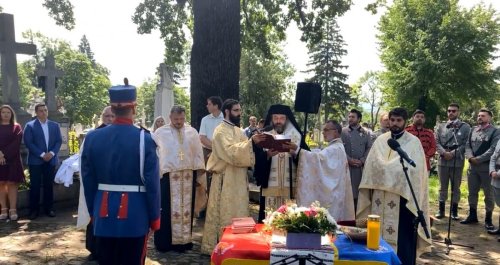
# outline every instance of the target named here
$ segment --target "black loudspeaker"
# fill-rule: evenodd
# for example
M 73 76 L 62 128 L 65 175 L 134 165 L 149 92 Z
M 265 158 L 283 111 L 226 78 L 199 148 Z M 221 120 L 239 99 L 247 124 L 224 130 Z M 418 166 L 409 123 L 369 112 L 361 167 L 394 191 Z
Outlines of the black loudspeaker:
M 320 85 L 316 83 L 302 82 L 298 82 L 297 85 L 295 104 L 294 108 L 296 112 L 312 113 L 314 114 L 318 113 L 319 108 L 321 101 L 321 97 L 322 93 Z

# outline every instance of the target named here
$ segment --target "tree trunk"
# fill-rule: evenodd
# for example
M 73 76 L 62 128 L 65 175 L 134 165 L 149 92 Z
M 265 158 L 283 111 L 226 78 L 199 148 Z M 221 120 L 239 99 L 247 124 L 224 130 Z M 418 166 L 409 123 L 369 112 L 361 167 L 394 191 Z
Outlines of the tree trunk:
M 206 99 L 211 96 L 219 96 L 224 100 L 228 98 L 239 99 L 239 65 L 241 52 L 240 41 L 240 1 L 230 0 L 193 0 L 194 26 L 194 31 L 191 58 L 191 86 L 190 90 L 191 106 L 191 124 L 194 128 L 199 129 L 201 118 L 207 114 L 206 105 Z

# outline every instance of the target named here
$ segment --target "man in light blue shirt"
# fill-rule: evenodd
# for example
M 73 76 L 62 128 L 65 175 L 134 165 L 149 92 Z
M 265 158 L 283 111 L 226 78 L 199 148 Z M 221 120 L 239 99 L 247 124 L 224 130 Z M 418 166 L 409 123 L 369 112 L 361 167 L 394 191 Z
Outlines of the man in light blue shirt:
M 212 147 L 211 142 L 215 128 L 223 121 L 224 117 L 221 111 L 222 103 L 222 99 L 217 96 L 212 96 L 207 99 L 207 109 L 209 114 L 202 118 L 199 133 L 201 142 L 204 148 L 205 158 L 207 159 Z

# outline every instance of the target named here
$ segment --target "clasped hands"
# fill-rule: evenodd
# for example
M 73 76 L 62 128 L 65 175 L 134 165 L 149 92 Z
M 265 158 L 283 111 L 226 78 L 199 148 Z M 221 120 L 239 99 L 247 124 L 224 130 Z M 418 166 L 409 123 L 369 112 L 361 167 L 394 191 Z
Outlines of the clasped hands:
M 42 158 L 45 162 L 46 162 L 50 161 L 53 157 L 54 155 L 51 154 L 53 153 L 47 152 L 47 154 L 46 152 Z
M 349 166 L 356 167 L 361 167 L 363 166 L 363 162 L 361 160 L 357 159 L 348 159 L 348 162 Z

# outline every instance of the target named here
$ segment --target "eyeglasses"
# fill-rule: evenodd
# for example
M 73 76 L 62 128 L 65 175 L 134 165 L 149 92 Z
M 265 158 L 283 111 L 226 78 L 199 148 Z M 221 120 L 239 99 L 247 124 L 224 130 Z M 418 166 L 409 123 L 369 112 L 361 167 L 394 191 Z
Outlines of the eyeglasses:
M 451 113 L 449 112 L 454 113 L 458 111 L 454 109 L 448 109 L 447 112 L 449 113 Z

